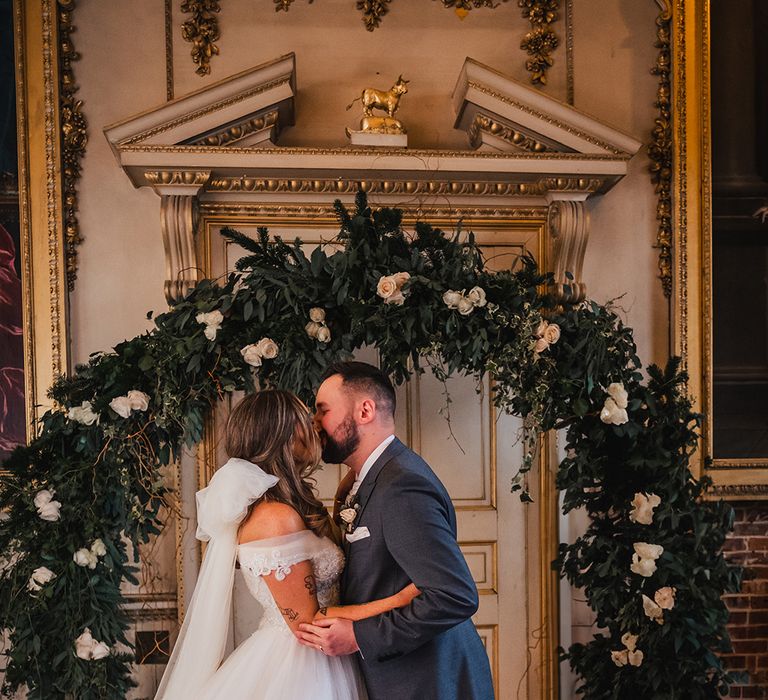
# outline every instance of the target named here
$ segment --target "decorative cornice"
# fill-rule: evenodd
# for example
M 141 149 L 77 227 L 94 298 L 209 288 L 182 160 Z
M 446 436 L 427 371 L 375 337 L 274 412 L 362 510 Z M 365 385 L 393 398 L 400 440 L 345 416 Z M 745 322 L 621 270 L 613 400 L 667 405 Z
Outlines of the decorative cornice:
M 81 175 L 81 161 L 84 155 L 87 142 L 87 122 L 82 110 L 82 101 L 74 98 L 78 90 L 71 63 L 81 57 L 75 50 L 71 37 L 74 30 L 72 23 L 72 15 L 75 8 L 75 0 L 58 0 L 59 55 L 60 115 L 63 201 L 67 288 L 72 292 L 77 275 L 77 246 L 82 242 L 77 216 L 78 202 L 77 183 Z
M 732 484 L 728 485 L 715 485 L 710 488 L 707 495 L 709 496 L 727 499 L 764 499 L 768 498 L 768 484 L 753 484 L 749 485 L 741 484 Z
M 283 178 L 235 177 L 212 177 L 204 191 L 211 193 L 223 192 L 268 193 L 354 194 L 360 186 L 367 193 L 382 195 L 433 196 L 478 196 L 519 197 L 542 196 L 551 190 L 590 193 L 600 191 L 605 184 L 605 179 L 570 177 L 542 177 L 535 181 L 524 180 L 518 181 L 489 181 L 423 180 L 368 179 L 361 181 L 350 179 L 340 180 L 336 178 Z
M 210 170 L 157 170 L 155 171 L 146 171 L 143 176 L 147 182 L 154 187 L 180 185 L 186 187 L 193 187 L 198 189 L 204 185 L 208 180 L 210 176 Z
M 656 216 L 658 223 L 656 246 L 659 250 L 659 273 L 665 297 L 670 298 L 672 291 L 672 167 L 673 150 L 671 106 L 671 44 L 670 37 L 672 12 L 668 0 L 661 0 L 661 10 L 656 20 L 657 30 L 657 40 L 654 46 L 660 50 L 656 64 L 651 72 L 660 77 L 655 106 L 660 110 L 655 120 L 648 149 L 651 177 L 657 196 Z
M 276 109 L 255 117 L 249 118 L 237 124 L 227 126 L 222 129 L 190 141 L 189 145 L 220 146 L 228 146 L 231 144 L 236 143 L 255 133 L 277 125 L 279 113 Z
M 521 48 L 525 50 L 530 57 L 525 64 L 526 68 L 531 74 L 531 82 L 535 84 L 547 84 L 546 72 L 554 63 L 551 53 L 559 46 L 559 39 L 549 25 L 558 18 L 560 0 L 518 0 L 519 7 L 523 8 L 523 15 L 531 24 L 532 30 L 526 34 L 521 43 Z
M 219 48 L 214 42 L 220 38 L 217 15 L 220 10 L 219 0 L 183 0 L 181 7 L 182 12 L 192 14 L 192 18 L 184 22 L 182 26 L 182 35 L 185 40 L 193 44 L 191 54 L 193 62 L 199 66 L 195 71 L 198 75 L 204 76 L 210 73 L 210 60 L 212 56 L 219 54 Z
M 504 124 L 482 113 L 477 113 L 470 125 L 468 131 L 469 140 L 473 148 L 478 148 L 482 143 L 481 131 L 487 133 L 506 142 L 512 147 L 533 153 L 541 153 L 554 150 L 523 131 Z

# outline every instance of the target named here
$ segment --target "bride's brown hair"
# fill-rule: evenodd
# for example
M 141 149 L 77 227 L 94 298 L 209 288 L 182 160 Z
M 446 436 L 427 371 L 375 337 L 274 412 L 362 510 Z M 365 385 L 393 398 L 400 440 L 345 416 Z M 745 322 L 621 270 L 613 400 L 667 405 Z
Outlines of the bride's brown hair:
M 256 464 L 267 473 L 279 478 L 279 482 L 265 493 L 263 500 L 280 502 L 289 505 L 299 513 L 308 528 L 320 536 L 334 536 L 330 518 L 326 509 L 313 491 L 314 481 L 310 477 L 319 468 L 321 445 L 312 423 L 312 417 L 306 405 L 292 393 L 280 390 L 265 390 L 247 396 L 238 403 L 230 414 L 225 431 L 225 449 L 229 457 L 245 459 Z

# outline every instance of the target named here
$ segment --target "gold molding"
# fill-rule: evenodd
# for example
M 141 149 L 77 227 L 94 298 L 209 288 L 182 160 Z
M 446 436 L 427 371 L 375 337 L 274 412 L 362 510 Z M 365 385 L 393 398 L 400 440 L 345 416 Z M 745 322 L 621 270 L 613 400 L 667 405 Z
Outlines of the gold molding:
M 217 14 L 221 10 L 219 0 L 183 0 L 180 8 L 183 13 L 191 13 L 192 17 L 182 24 L 182 37 L 193 45 L 191 51 L 192 61 L 198 66 L 195 72 L 202 77 L 211 73 L 210 62 L 212 56 L 219 54 L 219 48 L 214 42 L 220 38 Z
M 526 70 L 531 73 L 531 83 L 547 85 L 546 71 L 553 65 L 554 61 L 551 54 L 559 46 L 559 39 L 550 26 L 558 17 L 560 6 L 560 0 L 518 0 L 518 4 L 523 10 L 523 17 L 529 21 L 532 29 L 524 37 L 521 43 L 521 48 L 525 50 L 529 56 L 525 63 Z
M 19 181 L 19 197 L 22 263 L 22 291 L 25 346 L 25 400 L 29 438 L 34 434 L 36 420 L 52 405 L 46 393 L 56 377 L 68 369 L 68 339 L 67 272 L 64 227 L 61 157 L 58 6 L 57 0 L 45 0 L 33 3 L 14 0 L 14 23 Z
M 77 183 L 81 175 L 80 163 L 84 155 L 87 142 L 87 121 L 82 111 L 82 101 L 75 98 L 78 89 L 71 63 L 81 58 L 74 47 L 71 35 L 73 34 L 72 18 L 75 7 L 75 0 L 58 0 L 59 45 L 60 57 L 59 76 L 61 116 L 61 140 L 64 206 L 64 227 L 66 246 L 67 285 L 69 291 L 73 291 L 77 273 L 77 246 L 82 242 L 77 216 L 78 204 Z
M 362 19 L 368 31 L 373 31 L 380 26 L 382 18 L 389 10 L 388 4 L 393 0 L 358 0 L 356 4 L 356 8 L 361 11 L 363 15 Z
M 482 113 L 477 113 L 467 131 L 472 148 L 478 148 L 481 144 L 481 131 L 490 134 L 507 142 L 510 146 L 533 153 L 540 153 L 554 150 L 532 136 L 522 131 L 497 121 L 491 117 Z
M 248 117 L 244 120 L 234 125 L 230 124 L 221 129 L 190 141 L 190 145 L 223 146 L 238 142 L 256 132 L 278 125 L 279 112 L 275 109 L 255 117 Z
M 165 39 L 165 56 L 166 78 L 166 97 L 167 101 L 172 101 L 174 97 L 173 53 L 173 22 L 172 24 L 173 13 L 172 0 L 164 0 Z
M 655 119 L 648 151 L 651 162 L 650 168 L 651 178 L 657 197 L 656 218 L 658 222 L 656 246 L 659 250 L 659 274 L 665 297 L 670 298 L 672 291 L 672 155 L 673 151 L 671 105 L 671 42 L 670 38 L 672 11 L 670 0 L 656 0 L 660 7 L 660 12 L 656 20 L 657 36 L 655 47 L 659 49 L 659 54 L 655 65 L 651 72 L 659 77 L 659 83 L 655 105 L 660 112 Z
M 566 73 L 567 101 L 569 105 L 574 105 L 575 101 L 575 86 L 574 63 L 574 35 L 573 12 L 573 4 L 574 0 L 565 0 L 566 28 Z

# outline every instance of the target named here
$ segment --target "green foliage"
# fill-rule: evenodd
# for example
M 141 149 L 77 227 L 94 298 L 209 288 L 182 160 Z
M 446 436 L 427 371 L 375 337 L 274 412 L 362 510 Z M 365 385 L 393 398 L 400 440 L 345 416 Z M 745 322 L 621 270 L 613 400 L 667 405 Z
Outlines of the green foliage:
M 585 507 L 592 521 L 586 533 L 571 545 L 563 545 L 556 566 L 574 585 L 582 587 L 603 631 L 588 645 L 574 645 L 566 655 L 583 680 L 580 691 L 587 698 L 706 698 L 725 690 L 728 680 L 715 653 L 728 647 L 722 592 L 738 588 L 739 571 L 726 565 L 720 551 L 733 514 L 727 505 L 701 500 L 707 483 L 694 481 L 688 468 L 699 422 L 684 394 L 685 378 L 675 360 L 664 370 L 651 366 L 644 381 L 631 332 L 611 309 L 591 302 L 563 309 L 541 291 L 549 280 L 525 257 L 514 271 L 490 272 L 471 233 L 448 235 L 421 221 L 411 237 L 402 230 L 402 213 L 394 208 L 371 211 L 361 191 L 352 213 L 336 202 L 340 228 L 336 248 L 317 247 L 307 256 L 299 239 L 290 244 L 259 228 L 257 240 L 227 228 L 221 233 L 247 252 L 224 282 L 204 281 L 171 310 L 157 317 L 152 331 L 117 345 L 112 353 L 99 353 L 50 389 L 59 408 L 43 415 L 36 440 L 16 450 L 5 466 L 10 475 L 0 482 L 0 552 L 0 626 L 11 631 L 4 691 L 9 693 L 26 683 L 32 698 L 123 698 L 130 686 L 131 652 L 119 583 L 134 580 L 137 547 L 162 529 L 165 508 L 164 468 L 178 458 L 181 447 L 199 442 L 210 407 L 230 392 L 273 385 L 292 390 L 310 405 L 325 368 L 366 344 L 377 348 L 383 366 L 398 383 L 428 368 L 441 380 L 455 373 L 492 378 L 497 408 L 525 417 L 527 453 L 520 474 L 530 467 L 540 431 L 565 427 L 568 453 L 557 474 L 566 510 Z M 641 598 L 666 585 L 677 589 L 676 604 L 660 625 L 644 615 Z M 647 578 L 630 572 L 634 541 L 663 545 L 656 573 Z M 627 420 L 615 426 L 600 418 L 612 382 L 628 391 Z M 113 650 L 105 660 L 81 660 L 75 654 L 74 641 L 87 627 Z M 632 522 L 628 516 L 635 493 L 655 493 L 662 499 L 650 526 Z M 617 667 L 610 658 L 627 631 L 638 635 L 643 665 Z M 276 341 L 280 352 L 254 370 L 240 351 L 266 338 Z M 149 406 L 122 418 L 109 403 L 133 389 L 149 395 Z M 41 489 L 52 490 L 62 506 L 59 521 L 41 520 L 33 499 Z M 75 564 L 73 554 L 97 539 L 106 543 L 107 552 L 92 569 Z M 468 293 L 479 288 L 487 301 L 460 310 L 443 299 L 446 292 Z M 323 309 L 330 338 L 322 342 L 306 330 L 311 308 Z M 386 300 L 376 292 L 382 279 L 400 272 L 401 299 Z M 26 588 L 33 570 L 46 565 L 57 576 L 35 593 Z M 88 426 L 69 417 L 69 410 L 89 401 L 100 420 Z M 535 352 L 544 319 L 560 328 L 559 340 Z M 198 315 L 218 311 L 223 316 L 212 340 Z M 528 500 L 520 476 L 511 487 Z

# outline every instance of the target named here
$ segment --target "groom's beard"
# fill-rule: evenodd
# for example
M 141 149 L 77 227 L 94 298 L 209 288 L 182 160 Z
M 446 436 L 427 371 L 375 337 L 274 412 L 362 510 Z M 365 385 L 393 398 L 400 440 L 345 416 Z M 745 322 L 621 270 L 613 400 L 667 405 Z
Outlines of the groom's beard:
M 326 433 L 322 451 L 322 460 L 328 464 L 337 464 L 342 463 L 358 448 L 360 441 L 360 437 L 358 428 L 351 416 L 347 416 L 343 422 L 337 429 L 333 435 Z

